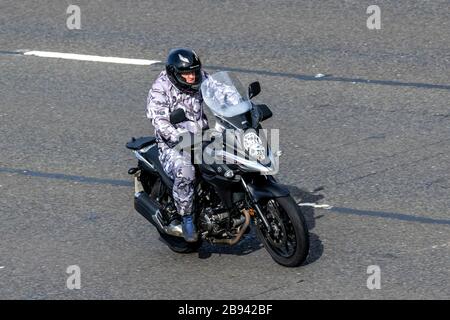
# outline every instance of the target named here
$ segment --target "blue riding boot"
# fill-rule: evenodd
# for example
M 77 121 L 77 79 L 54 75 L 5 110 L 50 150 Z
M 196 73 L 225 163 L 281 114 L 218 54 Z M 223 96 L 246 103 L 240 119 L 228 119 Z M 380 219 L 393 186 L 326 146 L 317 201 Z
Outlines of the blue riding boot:
M 197 231 L 195 225 L 193 221 L 192 215 L 185 215 L 181 218 L 183 219 L 182 224 L 183 238 L 188 242 L 195 242 L 198 240 L 198 236 Z

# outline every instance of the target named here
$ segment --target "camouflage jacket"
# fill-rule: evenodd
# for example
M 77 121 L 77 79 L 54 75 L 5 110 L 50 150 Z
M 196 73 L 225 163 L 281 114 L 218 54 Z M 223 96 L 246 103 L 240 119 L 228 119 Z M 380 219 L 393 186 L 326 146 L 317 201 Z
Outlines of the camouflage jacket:
M 194 95 L 183 93 L 176 88 L 170 81 L 165 71 L 162 71 L 150 89 L 147 100 L 147 116 L 151 121 L 155 129 L 155 134 L 160 150 L 169 147 L 173 147 L 178 141 L 179 135 L 187 130 L 188 132 L 196 133 L 207 127 L 207 121 L 202 109 L 203 100 L 200 91 Z M 186 115 L 187 121 L 174 125 L 170 124 L 170 113 L 179 108 L 184 109 Z M 207 77 L 207 73 L 203 73 L 203 77 Z

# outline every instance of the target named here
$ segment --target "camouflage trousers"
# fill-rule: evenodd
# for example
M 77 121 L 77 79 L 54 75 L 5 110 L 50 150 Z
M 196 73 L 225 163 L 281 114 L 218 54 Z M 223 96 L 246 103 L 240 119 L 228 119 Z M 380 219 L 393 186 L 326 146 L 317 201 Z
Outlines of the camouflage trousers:
M 178 212 L 181 216 L 190 214 L 192 213 L 195 175 L 195 169 L 191 162 L 191 156 L 188 152 L 182 153 L 177 150 L 172 149 L 166 146 L 159 149 L 159 158 L 164 170 L 174 182 L 173 187 L 173 196 L 176 208 Z

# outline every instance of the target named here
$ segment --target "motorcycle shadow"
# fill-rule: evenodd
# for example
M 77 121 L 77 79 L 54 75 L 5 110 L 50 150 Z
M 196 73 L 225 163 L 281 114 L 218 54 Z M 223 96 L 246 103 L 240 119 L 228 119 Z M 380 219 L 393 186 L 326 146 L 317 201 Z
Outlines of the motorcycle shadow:
M 236 244 L 232 246 L 217 244 L 212 244 L 204 242 L 202 246 L 198 251 L 198 255 L 200 259 L 206 259 L 210 257 L 214 254 L 229 254 L 241 256 L 243 255 L 247 255 L 263 248 L 262 244 L 257 238 L 253 224 L 251 224 L 249 233 L 243 236 L 243 239 Z
M 252 223 L 250 226 L 251 230 L 240 242 L 233 246 L 205 243 L 198 249 L 198 257 L 201 259 L 206 259 L 210 257 L 214 254 L 229 254 L 241 256 L 242 255 L 247 255 L 263 248 L 263 244 L 258 239 L 255 233 L 255 229 Z M 310 231 L 315 228 L 315 220 L 321 218 L 322 216 L 315 217 L 314 207 L 302 207 L 302 211 L 305 217 L 310 236 L 310 249 L 308 257 L 303 265 L 311 264 L 318 260 L 322 256 L 324 247 L 318 235 Z M 299 188 L 295 186 L 287 185 L 283 185 L 290 190 L 290 193 L 297 203 L 302 202 L 317 202 L 325 197 L 322 195 L 313 193 Z

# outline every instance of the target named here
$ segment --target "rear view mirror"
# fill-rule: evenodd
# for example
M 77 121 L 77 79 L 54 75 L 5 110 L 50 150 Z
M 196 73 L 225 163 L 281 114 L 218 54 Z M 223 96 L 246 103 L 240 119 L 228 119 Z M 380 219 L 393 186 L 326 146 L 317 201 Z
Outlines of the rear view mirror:
M 248 88 L 248 91 L 249 99 L 251 99 L 256 96 L 261 92 L 261 87 L 259 82 L 257 81 L 252 83 L 251 83 Z
M 186 118 L 185 111 L 182 109 L 177 109 L 171 113 L 170 116 L 170 123 L 173 125 L 189 120 Z

